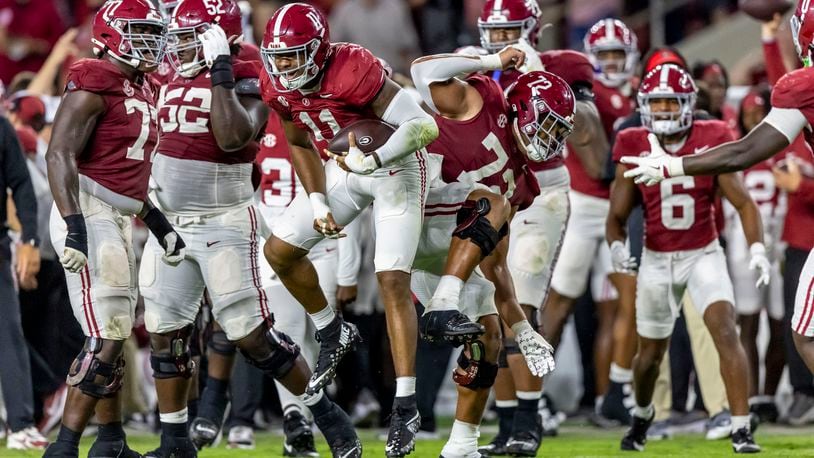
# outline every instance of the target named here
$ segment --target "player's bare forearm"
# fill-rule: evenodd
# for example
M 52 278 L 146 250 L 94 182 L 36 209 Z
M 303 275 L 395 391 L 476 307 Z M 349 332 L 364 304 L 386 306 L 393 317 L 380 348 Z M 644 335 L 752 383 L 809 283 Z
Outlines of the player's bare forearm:
M 307 194 L 316 193 L 326 194 L 326 181 L 324 167 L 320 157 L 312 148 L 306 148 L 290 145 L 291 155 L 291 160 L 297 175 L 301 182 Z
M 219 147 L 228 152 L 240 150 L 257 138 L 258 134 L 265 124 L 268 116 L 268 108 L 260 99 L 247 96 L 237 96 L 235 89 L 220 85 L 212 88 L 212 104 L 210 112 L 212 130 Z
M 711 149 L 705 153 L 683 158 L 683 170 L 686 175 L 708 175 L 734 172 L 746 169 L 773 156 L 788 146 L 789 142 L 786 136 L 767 123 L 761 123 L 740 140 L 727 143 Z
M 610 147 L 602 126 L 596 106 L 592 102 L 578 101 L 576 107 L 576 112 L 574 124 L 574 130 L 567 140 L 570 148 L 578 157 L 586 172 L 590 177 L 598 179 L 602 176 Z
M 492 254 L 483 260 L 480 265 L 482 271 L 485 277 L 493 283 L 495 287 L 495 303 L 501 318 L 509 327 L 527 318 L 517 300 L 511 275 L 506 263 L 506 259 L 508 251 L 509 237 L 504 237 L 498 244 Z
M 82 151 L 94 131 L 96 118 L 105 110 L 104 100 L 99 95 L 84 91 L 75 91 L 66 94 L 56 115 L 51 138 L 46 155 L 49 185 L 59 212 L 63 217 L 80 213 L 78 169 L 76 159 Z
M 739 176 L 735 174 L 724 174 L 717 177 L 718 183 L 722 194 L 733 206 L 738 212 L 744 232 L 744 234 L 749 246 L 755 243 L 763 243 L 763 230 L 762 219 L 757 205 L 751 197 Z
M 631 179 L 624 178 L 625 167 L 621 165 L 617 165 L 615 181 L 611 184 L 610 207 L 606 222 L 606 239 L 609 245 L 616 241 L 624 242 L 627 237 L 626 227 L 627 221 L 634 205 L 636 189 Z

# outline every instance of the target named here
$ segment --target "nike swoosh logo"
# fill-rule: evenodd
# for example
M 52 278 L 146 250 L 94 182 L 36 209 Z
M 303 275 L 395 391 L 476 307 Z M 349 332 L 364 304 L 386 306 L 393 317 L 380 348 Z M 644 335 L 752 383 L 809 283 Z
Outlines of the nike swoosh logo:
M 389 176 L 393 176 L 401 171 L 402 171 L 402 169 L 398 169 L 396 170 L 392 170 L 388 171 Z
M 523 224 L 530 225 L 528 224 L 532 224 L 534 223 L 524 219 L 523 222 Z
M 215 241 L 211 242 L 206 242 L 206 246 L 209 247 L 210 247 L 218 243 L 220 243 L 220 241 Z
M 327 94 L 320 94 L 318 95 L 322 98 L 329 98 L 333 97 L 333 94 L 331 93 Z
M 337 249 L 335 248 L 327 248 L 326 247 L 325 252 L 329 253 L 334 251 Z
M 710 146 L 706 145 L 704 146 L 695 148 L 694 150 L 694 154 L 700 154 L 708 150 Z

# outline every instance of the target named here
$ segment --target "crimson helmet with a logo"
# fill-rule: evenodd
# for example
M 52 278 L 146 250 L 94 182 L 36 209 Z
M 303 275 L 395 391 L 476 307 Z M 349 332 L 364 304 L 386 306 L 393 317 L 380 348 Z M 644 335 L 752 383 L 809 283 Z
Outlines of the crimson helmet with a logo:
M 211 25 L 218 24 L 224 31 L 230 44 L 238 42 L 242 37 L 241 11 L 235 0 L 182 0 L 175 8 L 168 26 L 168 38 L 167 51 L 170 62 L 179 74 L 186 77 L 192 77 L 199 73 L 205 66 L 202 44 L 199 39 L 199 35 L 206 31 Z
M 511 44 L 515 44 L 518 40 L 502 41 L 492 41 L 491 32 L 496 29 L 519 29 L 521 39 L 525 39 L 532 47 L 536 47 L 540 25 L 541 12 L 536 0 L 487 0 L 478 19 L 478 25 L 482 47 L 491 52 L 496 52 Z
M 92 42 L 95 54 L 99 56 L 105 53 L 122 62 L 136 68 L 141 66 L 157 68 L 163 58 L 165 43 L 165 25 L 158 10 L 148 0 L 108 0 L 97 12 L 92 24 Z
M 639 57 L 638 44 L 636 35 L 628 26 L 618 19 L 607 18 L 599 21 L 591 27 L 584 38 L 584 48 L 593 66 L 598 72 L 597 79 L 610 86 L 619 86 L 628 81 L 634 74 Z M 599 54 L 604 51 L 623 51 L 625 55 L 624 59 L 599 58 Z
M 276 11 L 267 24 L 261 48 L 261 52 L 263 63 L 275 88 L 281 91 L 293 91 L 301 88 L 319 74 L 326 62 L 330 43 L 328 22 L 318 9 L 305 3 L 295 3 L 285 5 Z M 295 62 L 291 67 L 279 68 L 276 58 L 285 58 Z
M 544 161 L 562 152 L 566 139 L 572 132 L 575 112 L 575 96 L 569 85 L 560 77 L 552 73 L 544 71 L 533 71 L 522 75 L 505 91 L 512 115 L 515 134 L 522 142 L 523 148 L 530 159 L 536 162 Z
M 639 86 L 638 100 L 643 126 L 653 133 L 660 135 L 672 135 L 688 130 L 692 125 L 697 93 L 697 88 L 691 76 L 685 69 L 673 64 L 665 64 L 657 66 L 645 75 Z M 678 111 L 652 111 L 651 102 L 658 99 L 676 99 L 678 107 Z
M 790 18 L 793 41 L 799 56 L 804 66 L 807 67 L 814 65 L 812 51 L 814 51 L 814 8 L 811 4 L 811 0 L 799 0 L 797 8 L 794 15 Z

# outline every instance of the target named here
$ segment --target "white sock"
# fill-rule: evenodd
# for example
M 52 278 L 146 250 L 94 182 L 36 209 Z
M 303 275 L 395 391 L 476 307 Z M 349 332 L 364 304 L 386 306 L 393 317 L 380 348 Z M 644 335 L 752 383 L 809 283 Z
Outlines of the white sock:
M 416 376 L 407 376 L 405 377 L 396 377 L 396 392 L 395 397 L 404 397 L 409 396 L 415 394 L 416 390 Z
M 610 367 L 610 371 L 609 375 L 610 381 L 622 384 L 631 383 L 633 376 L 632 369 L 626 369 L 619 366 L 615 363 L 612 363 Z
M 458 305 L 461 291 L 463 287 L 464 281 L 452 275 L 445 275 L 440 278 L 439 284 L 430 302 L 427 306 L 426 311 L 458 310 Z
M 516 395 L 518 399 L 525 400 L 537 400 L 541 399 L 542 391 L 516 391 Z
M 315 405 L 322 399 L 324 395 L 324 391 L 322 390 L 317 393 L 313 395 L 309 395 L 304 393 L 297 397 L 302 401 L 304 405 L 310 407 Z
M 181 410 L 175 412 L 165 413 L 159 413 L 160 422 L 164 423 L 173 424 L 180 424 L 188 422 L 188 410 L 186 407 Z
M 736 416 L 731 416 L 731 421 L 732 433 L 740 429 L 745 428 L 749 431 L 750 429 L 750 416 L 748 415 Z
M 326 305 L 326 307 L 316 313 L 312 314 L 309 313 L 309 315 L 318 330 L 321 330 L 327 327 L 334 319 L 336 315 L 333 309 L 330 305 Z
M 497 400 L 495 401 L 496 405 L 496 407 L 503 408 L 509 408 L 516 407 L 518 406 L 518 402 L 517 398 L 512 400 Z
M 645 407 L 642 407 L 638 405 L 635 405 L 633 411 L 633 415 L 643 419 L 649 419 L 654 413 L 654 408 L 652 403 Z
M 448 441 L 445 445 L 442 451 L 442 455 L 447 456 L 467 456 L 471 451 L 473 455 L 477 452 L 479 433 L 479 425 L 467 423 L 456 419 L 453 423 Z

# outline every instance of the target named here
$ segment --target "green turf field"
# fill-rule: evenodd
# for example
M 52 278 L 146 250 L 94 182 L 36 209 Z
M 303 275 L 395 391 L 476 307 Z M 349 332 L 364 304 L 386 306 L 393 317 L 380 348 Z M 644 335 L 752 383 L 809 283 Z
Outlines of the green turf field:
M 645 453 L 619 453 L 618 446 L 623 429 L 601 430 L 586 426 L 565 426 L 557 438 L 546 438 L 538 456 L 553 457 L 607 457 L 611 456 L 642 457 L 684 457 L 703 458 L 717 456 L 733 456 L 728 441 L 705 441 L 701 435 L 681 435 L 670 440 L 649 442 Z M 772 427 L 762 427 L 755 437 L 765 450 L 760 456 L 788 457 L 793 456 L 814 456 L 814 428 L 793 429 Z M 282 455 L 282 437 L 272 434 L 257 434 L 258 447 L 254 450 L 228 450 L 223 445 L 214 449 L 207 449 L 199 454 L 203 458 L 223 458 L 277 457 Z M 370 431 L 362 431 L 365 449 L 364 456 L 384 457 L 384 443 L 376 439 L 377 434 Z M 417 450 L 409 457 L 424 458 L 437 458 L 445 440 L 419 442 Z M 145 436 L 132 433 L 129 440 L 132 447 L 142 453 L 157 447 L 157 436 Z M 13 452 L 5 449 L 5 444 L 0 442 L 0 457 L 38 457 L 42 455 L 34 452 Z M 320 439 L 317 447 L 324 458 L 330 457 L 326 444 Z M 481 443 L 488 441 L 494 432 L 494 427 L 487 427 L 487 432 L 482 435 Z M 91 441 L 88 437 L 83 442 L 85 453 Z

